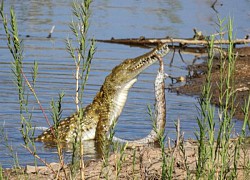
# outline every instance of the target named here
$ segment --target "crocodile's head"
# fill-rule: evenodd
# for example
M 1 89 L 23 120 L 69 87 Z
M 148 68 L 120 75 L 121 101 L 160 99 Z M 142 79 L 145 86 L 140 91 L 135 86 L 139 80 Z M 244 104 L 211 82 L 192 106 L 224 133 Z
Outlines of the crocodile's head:
M 131 87 L 136 81 L 139 74 L 148 67 L 154 63 L 160 58 L 161 58 L 166 55 L 169 51 L 167 44 L 161 44 L 156 48 L 151 51 L 150 52 L 138 57 L 132 59 L 128 59 L 123 62 L 112 70 L 112 72 L 107 78 L 118 88 L 123 88 L 127 86 Z

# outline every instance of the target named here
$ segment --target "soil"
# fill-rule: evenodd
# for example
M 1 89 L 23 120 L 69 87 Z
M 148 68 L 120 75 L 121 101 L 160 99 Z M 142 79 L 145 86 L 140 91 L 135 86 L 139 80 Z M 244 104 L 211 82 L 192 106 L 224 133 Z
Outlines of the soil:
M 86 161 L 84 171 L 85 179 L 105 179 L 105 175 L 110 179 L 162 179 L 162 153 L 160 148 L 154 147 L 146 147 L 144 146 L 125 150 L 123 158 L 121 158 L 121 154 L 117 153 L 113 153 L 108 160 L 108 166 L 104 167 L 103 159 Z M 173 170 L 172 179 L 187 179 L 188 175 L 190 179 L 195 179 L 198 150 L 197 141 L 189 140 L 185 142 L 181 142 L 182 146 L 175 146 L 175 148 L 166 148 L 165 151 L 167 155 L 167 166 L 170 166 L 172 157 L 173 159 Z M 250 83 L 250 48 L 248 47 L 237 49 L 238 55 L 236 63 L 235 80 L 235 86 L 237 95 L 234 102 L 236 106 L 236 111 L 234 116 L 239 119 L 244 119 L 244 114 L 241 109 L 249 95 Z M 69 167 L 65 165 L 63 169 L 59 163 L 50 163 L 51 168 L 44 166 L 37 167 L 31 166 L 27 166 L 21 169 L 4 169 L 3 173 L 5 178 L 10 180 L 19 179 L 37 179 L 41 180 L 58 179 L 65 179 L 65 172 L 69 178 Z M 187 79 L 187 84 L 174 90 L 180 93 L 188 95 L 200 95 L 205 80 L 205 76 L 207 68 L 205 64 L 206 63 L 188 67 L 193 71 L 193 75 Z M 240 156 L 237 167 L 237 175 L 236 179 L 250 179 L 250 168 L 246 169 L 244 165 L 246 159 L 250 160 L 250 147 L 249 142 L 239 151 Z M 220 63 L 218 59 L 215 59 L 212 72 L 212 103 L 219 105 L 219 92 L 217 84 L 220 79 L 219 73 L 220 69 Z M 233 151 L 235 146 L 233 139 L 229 149 L 228 157 L 233 157 Z M 231 159 L 231 165 L 229 171 L 229 175 L 233 170 L 233 159 Z M 117 165 L 119 159 L 122 159 L 121 166 Z M 220 168 L 219 166 L 216 174 L 219 175 Z M 80 175 L 78 174 L 76 179 L 80 179 Z
M 152 147 L 147 147 L 138 147 L 131 149 L 126 149 L 123 157 L 121 159 L 121 154 L 117 153 L 113 153 L 108 160 L 108 166 L 104 167 L 103 164 L 103 160 L 90 160 L 85 163 L 84 173 L 85 179 L 105 179 L 105 175 L 110 179 L 162 179 L 162 153 L 160 148 Z M 171 177 L 178 180 L 185 179 L 196 179 L 195 172 L 196 174 L 196 168 L 198 149 L 197 142 L 190 140 L 185 142 L 181 141 L 179 145 L 172 148 L 164 149 L 167 155 L 166 160 L 167 167 L 169 167 L 173 157 L 173 171 Z M 64 165 L 65 174 L 59 163 L 50 163 L 51 168 L 44 166 L 37 167 L 33 166 L 26 166 L 26 168 L 17 170 L 13 169 L 4 169 L 4 177 L 10 180 L 21 179 L 40 179 L 38 180 L 66 179 L 65 176 L 69 177 L 69 167 Z M 248 141 L 247 146 L 243 146 L 240 150 L 240 156 L 237 167 L 237 179 L 250 179 L 250 169 L 246 169 L 244 165 L 246 160 L 250 158 L 250 145 Z M 229 157 L 233 157 L 234 149 L 236 141 L 231 141 L 229 148 Z M 233 168 L 233 159 L 230 159 L 230 164 L 229 175 Z M 78 171 L 76 179 L 80 179 L 80 175 Z M 121 166 L 118 165 L 119 159 L 122 160 Z M 219 166 L 217 170 L 219 172 Z

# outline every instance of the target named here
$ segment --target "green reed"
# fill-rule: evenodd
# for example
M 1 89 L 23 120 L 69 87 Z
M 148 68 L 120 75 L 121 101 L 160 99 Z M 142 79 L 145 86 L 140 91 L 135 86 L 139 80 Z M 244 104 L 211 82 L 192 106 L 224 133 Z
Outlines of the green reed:
M 125 152 L 127 148 L 127 143 L 123 144 L 121 144 L 118 142 L 115 143 L 118 145 L 115 145 L 116 147 L 115 151 L 118 155 L 118 157 L 116 157 L 115 167 L 116 179 L 119 179 L 119 175 L 121 171 L 122 165 L 124 162 L 126 158 L 126 156 Z
M 35 86 L 38 70 L 38 65 L 35 61 L 32 70 L 32 80 L 28 80 L 28 79 L 23 71 L 23 44 L 19 37 L 18 28 L 14 10 L 11 6 L 10 13 L 10 24 L 4 13 L 4 5 L 2 0 L 0 11 L 0 14 L 3 20 L 3 24 L 7 40 L 8 47 L 13 58 L 12 69 L 14 76 L 14 81 L 17 87 L 18 91 L 21 126 L 21 131 L 24 141 L 26 149 L 38 159 L 34 142 L 34 129 L 31 122 L 32 114 L 29 110 L 28 106 L 29 100 L 29 90 L 31 91 L 44 114 L 46 120 L 50 126 L 48 119 L 35 92 Z M 83 113 L 82 102 L 83 94 L 90 70 L 91 61 L 95 52 L 95 42 L 93 38 L 88 44 L 88 34 L 87 34 L 89 26 L 90 8 L 91 0 L 86 0 L 84 1 L 73 1 L 72 6 L 72 11 L 75 18 L 77 18 L 70 23 L 70 28 L 75 39 L 75 44 L 79 47 L 74 47 L 72 41 L 68 38 L 66 42 L 68 52 L 74 60 L 76 65 L 76 72 L 75 76 L 76 82 L 76 96 L 75 100 L 79 117 L 78 119 L 82 118 Z M 58 124 L 61 118 L 61 111 L 62 113 L 61 104 L 63 94 L 60 94 L 58 102 L 51 101 L 52 118 L 54 122 L 54 134 L 56 137 Z M 84 166 L 83 161 L 83 153 L 80 153 L 80 156 L 76 157 L 73 152 L 73 158 L 80 159 L 82 171 Z M 59 160 L 63 159 L 61 146 L 58 139 L 58 145 Z M 81 140 L 79 146 L 77 151 L 82 152 Z M 32 145 L 33 150 L 31 150 L 29 144 Z M 84 174 L 81 174 L 82 179 L 84 179 Z M 72 145 L 76 147 L 76 144 Z
M 4 147 L 8 150 L 8 154 L 7 155 L 12 159 L 13 163 L 13 168 L 21 168 L 20 164 L 19 163 L 19 159 L 17 153 L 13 147 L 10 143 L 10 140 L 9 140 L 7 132 L 5 131 L 4 124 L 1 128 L 0 126 L 0 136 L 1 138 L 0 143 L 3 144 Z
M 225 59 L 221 55 L 220 83 L 223 84 L 219 86 L 220 96 L 219 118 L 220 126 L 217 141 L 217 145 L 216 149 L 219 153 L 221 160 L 221 168 L 219 176 L 220 179 L 224 179 L 229 173 L 229 169 L 230 169 L 229 165 L 230 159 L 228 155 L 230 147 L 230 138 L 233 126 L 232 120 L 235 110 L 235 103 L 234 103 L 236 95 L 235 92 L 234 79 L 234 75 L 236 58 L 233 52 L 234 45 L 233 42 L 234 37 L 233 36 L 233 23 L 230 17 L 227 24 L 225 27 L 228 31 L 228 35 L 229 44 L 227 48 L 227 58 Z M 225 20 L 219 20 L 220 25 Z M 225 61 L 227 62 L 227 66 L 225 66 Z M 220 152 L 218 150 L 220 146 Z
M 0 166 L 0 178 L 1 180 L 4 179 L 3 176 L 3 169 L 1 165 Z
M 153 130 L 156 132 L 158 141 L 161 151 L 162 164 L 161 167 L 161 178 L 164 179 L 170 179 L 172 178 L 174 161 L 174 157 L 172 156 L 169 157 L 166 153 L 165 151 L 165 147 L 166 139 L 165 130 L 159 131 L 156 126 L 156 119 L 155 115 L 152 110 L 152 109 L 149 104 L 147 107 L 148 109 L 148 115 L 149 115 L 153 125 Z
M 197 121 L 199 128 L 199 132 L 196 132 L 195 134 L 197 138 L 199 144 L 198 153 L 197 172 L 196 173 L 197 178 L 200 178 L 206 170 L 206 166 L 210 166 L 208 167 L 213 171 L 212 167 L 213 167 L 212 161 L 208 163 L 209 157 L 210 155 L 210 159 L 213 159 L 214 153 L 213 155 L 214 137 L 215 128 L 214 115 L 214 108 L 211 104 L 211 96 L 212 98 L 211 89 L 211 74 L 213 62 L 213 48 L 214 36 L 211 36 L 211 39 L 209 43 L 209 49 L 207 65 L 207 72 L 204 86 L 203 87 L 201 96 L 199 100 L 199 106 L 200 117 L 197 117 Z M 208 137 L 209 141 L 208 145 L 207 147 L 206 140 Z M 209 172 L 209 175 L 213 174 L 213 172 Z
M 213 43 L 215 37 L 213 34 L 209 39 L 207 68 L 205 84 L 204 84 L 201 96 L 199 99 L 199 109 L 200 115 L 197 119 L 199 130 L 200 131 L 195 133 L 199 144 L 198 147 L 198 156 L 196 176 L 197 179 L 203 178 L 214 179 L 223 179 L 228 178 L 233 179 L 237 178 L 237 174 L 239 155 L 241 145 L 240 141 L 234 144 L 230 140 L 234 125 L 232 121 L 236 107 L 234 102 L 236 97 L 236 93 L 234 85 L 234 76 L 236 57 L 233 51 L 234 45 L 233 26 L 233 22 L 231 18 L 229 18 L 227 24 L 224 25 L 226 19 L 220 19 L 218 20 L 220 39 L 224 39 L 223 34 L 224 30 L 228 32 L 227 36 L 228 36 L 229 43 L 227 46 L 227 53 L 222 45 L 219 47 L 215 47 Z M 214 107 L 211 103 L 212 94 L 211 90 L 212 86 L 217 86 L 220 92 L 219 99 L 219 106 L 218 115 L 219 123 L 218 134 L 215 133 L 215 114 Z M 220 53 L 219 59 L 220 63 L 220 82 L 217 84 L 212 84 L 211 77 L 215 51 Z M 247 102 L 244 109 L 246 114 L 242 131 L 242 137 L 245 137 L 245 130 L 248 119 L 248 112 L 249 106 Z M 230 162 L 234 161 L 232 170 L 231 171 Z
M 90 70 L 90 66 L 95 52 L 95 40 L 92 38 L 89 44 L 88 36 L 89 22 L 91 13 L 90 6 L 93 0 L 83 0 L 85 1 L 74 0 L 72 3 L 72 13 L 73 15 L 72 20 L 69 26 L 73 36 L 71 39 L 69 38 L 66 39 L 66 44 L 67 50 L 70 55 L 74 61 L 75 65 L 75 80 L 76 84 L 75 89 L 75 99 L 76 109 L 78 113 L 78 129 L 81 129 L 80 121 L 83 117 L 83 95 Z M 81 177 L 84 180 L 84 168 L 83 153 L 82 134 L 80 130 L 79 133 L 74 141 L 73 145 L 72 164 L 71 162 L 72 175 L 75 174 L 78 169 L 80 169 Z
M 65 92 L 62 92 L 58 95 L 58 99 L 56 103 L 54 100 L 55 99 L 52 99 L 50 105 L 51 111 L 51 115 L 53 122 L 54 127 L 53 134 L 55 136 L 56 140 L 56 144 L 57 152 L 59 160 L 60 163 L 62 168 L 65 175 L 65 177 L 67 177 L 66 170 L 64 168 L 64 163 L 65 165 L 64 159 L 62 143 L 60 138 L 59 137 L 58 127 L 62 116 L 62 101 L 65 94 L 63 93 Z
M 34 152 L 36 152 L 36 148 L 35 148 L 33 139 L 34 135 L 34 129 L 32 126 L 31 117 L 32 119 L 32 111 L 30 111 L 28 107 L 29 103 L 28 99 L 29 95 L 28 89 L 32 89 L 35 85 L 37 74 L 38 65 L 35 61 L 32 70 L 32 83 L 29 82 L 23 71 L 23 45 L 22 41 L 19 37 L 18 28 L 16 17 L 14 10 L 11 6 L 10 11 L 10 23 L 4 13 L 4 5 L 2 0 L 0 11 L 0 16 L 2 17 L 5 34 L 7 38 L 7 45 L 13 59 L 12 64 L 12 71 L 14 79 L 14 84 L 16 85 L 18 93 L 19 107 L 20 116 L 21 130 L 20 130 L 26 147 L 30 149 L 29 145 L 31 144 Z M 35 162 L 36 165 L 36 159 Z
M 108 136 L 104 135 L 103 138 L 102 136 L 100 141 L 99 139 L 98 146 L 100 147 L 102 158 L 102 166 L 101 171 L 99 177 L 103 177 L 103 175 L 106 180 L 110 179 L 109 178 L 109 172 L 110 168 L 109 159 L 112 152 L 114 152 L 115 149 L 119 149 L 118 148 L 119 143 L 115 143 L 113 142 L 113 138 L 115 134 L 115 129 L 114 131 L 117 122 L 115 121 L 114 121 L 111 126 L 107 135 Z

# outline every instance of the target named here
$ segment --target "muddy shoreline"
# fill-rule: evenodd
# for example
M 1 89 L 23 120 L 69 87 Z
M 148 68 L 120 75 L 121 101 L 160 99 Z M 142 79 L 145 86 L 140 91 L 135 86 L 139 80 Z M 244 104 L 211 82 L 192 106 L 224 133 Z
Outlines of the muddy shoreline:
M 237 48 L 235 52 L 239 54 L 236 60 L 235 75 L 234 73 L 235 78 L 235 82 L 236 98 L 234 102 L 236 106 L 236 109 L 234 117 L 240 120 L 243 120 L 244 116 L 242 109 L 244 106 L 246 100 L 248 99 L 250 87 L 250 47 L 245 47 L 241 48 Z M 206 74 L 207 69 L 206 62 L 194 65 L 187 67 L 194 72 L 192 76 L 188 78 L 185 85 L 180 87 L 171 89 L 173 91 L 182 94 L 193 96 L 197 96 L 201 95 L 202 88 L 205 82 Z M 218 84 L 220 81 L 220 60 L 217 58 L 215 58 L 213 64 L 211 80 L 211 86 L 212 97 L 211 102 L 216 105 L 219 105 L 219 93 Z
M 134 149 L 126 149 L 122 157 L 120 153 L 112 153 L 108 159 L 107 166 L 104 167 L 103 160 L 89 160 L 85 162 L 84 174 L 86 179 L 106 179 L 105 177 L 112 179 L 162 179 L 162 152 L 160 148 L 144 146 L 145 147 L 138 147 Z M 198 142 L 189 139 L 188 141 L 182 142 L 177 146 L 165 149 L 167 166 L 168 168 L 173 158 L 173 166 L 172 179 L 196 179 L 196 169 L 198 154 Z M 3 175 L 10 180 L 21 179 L 33 179 L 50 180 L 58 178 L 61 179 L 65 179 L 65 172 L 67 175 L 67 180 L 70 175 L 70 168 L 68 165 L 64 165 L 64 171 L 60 163 L 51 163 L 49 168 L 45 166 L 39 166 L 37 167 L 28 165 L 24 168 L 20 169 L 5 169 Z M 250 145 L 240 148 L 240 156 L 237 167 L 238 167 L 238 171 L 237 178 L 240 179 L 249 178 L 250 174 L 245 174 L 245 166 L 244 166 L 246 158 L 250 158 Z M 232 140 L 229 147 L 229 155 L 233 156 L 235 144 L 236 141 Z M 80 179 L 80 174 L 78 171 L 75 179 Z M 233 170 L 233 164 L 231 164 L 229 172 Z M 117 163 L 122 159 L 120 166 Z

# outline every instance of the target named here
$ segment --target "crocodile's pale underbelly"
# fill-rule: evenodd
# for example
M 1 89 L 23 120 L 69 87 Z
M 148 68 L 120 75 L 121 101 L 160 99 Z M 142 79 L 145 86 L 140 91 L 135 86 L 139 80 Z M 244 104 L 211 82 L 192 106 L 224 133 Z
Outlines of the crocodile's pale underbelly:
M 137 80 L 137 78 L 134 78 L 126 84 L 118 91 L 114 97 L 112 108 L 113 106 L 113 108 L 110 113 L 110 121 L 109 125 L 111 126 L 114 122 L 120 115 L 125 105 L 127 98 L 129 90 Z
M 82 138 L 82 140 L 91 140 L 95 138 L 96 131 L 96 127 L 93 128 L 89 130 L 84 132 Z

